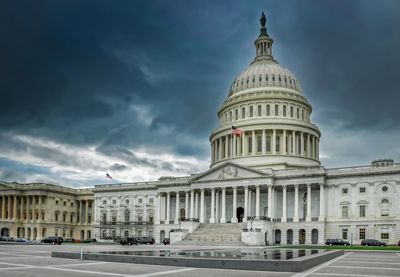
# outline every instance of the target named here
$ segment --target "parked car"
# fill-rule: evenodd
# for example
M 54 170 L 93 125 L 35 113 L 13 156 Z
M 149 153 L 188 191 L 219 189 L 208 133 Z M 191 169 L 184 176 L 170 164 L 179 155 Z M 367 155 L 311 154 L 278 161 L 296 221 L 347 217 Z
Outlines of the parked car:
M 362 239 L 361 245 L 366 246 L 387 246 L 386 242 L 384 242 L 374 239 L 364 239 L 363 241 Z
M 397 246 L 400 246 L 400 239 L 397 244 Z
M 140 244 L 139 240 L 133 237 L 129 238 L 125 238 L 120 240 L 120 244 L 125 245 L 135 245 L 133 244 L 137 245 Z
M 20 243 L 31 243 L 32 241 L 28 239 L 24 238 L 17 238 L 13 241 Z
M 48 237 L 41 240 L 41 243 L 49 243 L 56 244 L 60 245 L 63 241 L 63 238 L 61 237 L 55 236 L 51 236 L 53 237 Z
M 0 241 L 10 241 L 8 242 L 13 241 L 15 240 L 11 237 L 4 236 L 0 236 Z
M 162 242 L 164 245 L 170 244 L 170 238 L 164 238 Z
M 83 243 L 97 243 L 97 240 L 94 238 L 90 239 L 81 240 L 80 242 Z
M 325 244 L 331 246 L 336 245 L 340 245 L 347 246 L 351 244 L 347 241 L 340 239 L 327 239 L 325 243 Z
M 153 245 L 155 242 L 154 238 L 150 237 L 142 237 L 141 241 L 140 239 L 140 244 L 149 244 Z
M 68 243 L 75 243 L 75 239 L 73 238 L 65 238 L 63 241 L 63 242 Z

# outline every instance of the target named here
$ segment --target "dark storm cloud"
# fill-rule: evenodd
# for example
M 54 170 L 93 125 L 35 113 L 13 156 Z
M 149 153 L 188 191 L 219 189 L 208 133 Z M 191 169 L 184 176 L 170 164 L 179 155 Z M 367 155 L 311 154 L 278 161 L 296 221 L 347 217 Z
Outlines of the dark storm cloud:
M 216 112 L 225 99 L 229 87 L 235 76 L 248 65 L 254 56 L 253 40 L 258 36 L 258 18 L 261 10 L 266 10 L 268 32 L 274 39 L 274 56 L 283 65 L 295 73 L 314 108 L 313 118 L 326 134 L 345 135 L 350 130 L 358 130 L 362 133 L 384 132 L 399 127 L 399 86 L 397 81 L 400 65 L 398 50 L 400 43 L 400 2 L 394 1 L 251 1 L 134 1 L 20 1 L 0 2 L 0 132 L 9 134 L 1 137 L 0 143 L 9 150 L 29 151 L 33 155 L 43 160 L 51 160 L 63 166 L 87 166 L 100 171 L 107 167 L 122 173 L 136 166 L 146 166 L 161 170 L 178 172 L 199 171 L 194 166 L 183 161 L 167 162 L 135 154 L 132 149 L 143 149 L 149 153 L 169 152 L 180 157 L 209 159 L 208 135 L 217 124 Z M 72 159 L 69 155 L 51 147 L 29 145 L 8 138 L 14 135 L 24 135 L 84 149 L 94 148 L 96 153 L 120 160 L 107 165 L 88 159 Z M 322 152 L 331 153 L 337 146 L 330 146 L 322 141 Z M 354 152 L 355 162 L 365 163 L 369 158 Z M 400 139 L 394 135 L 385 139 L 389 142 Z M 337 164 L 338 160 L 326 159 L 327 164 Z M 18 165 L 10 165 L 8 177 Z M 400 153 L 394 152 L 393 157 L 400 158 Z

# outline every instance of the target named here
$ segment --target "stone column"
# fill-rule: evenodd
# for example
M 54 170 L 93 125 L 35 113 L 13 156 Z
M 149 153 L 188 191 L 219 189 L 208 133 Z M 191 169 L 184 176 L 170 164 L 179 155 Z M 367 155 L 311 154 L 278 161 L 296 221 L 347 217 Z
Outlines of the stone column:
M 89 223 L 88 213 L 89 207 L 89 200 L 86 200 L 85 203 L 85 224 L 88 225 Z
M 307 186 L 307 210 L 306 221 L 311 221 L 311 184 L 308 183 Z
M 319 221 L 324 221 L 325 217 L 325 205 L 324 184 L 320 184 L 320 210 Z
M 219 191 L 216 191 L 216 195 L 215 208 L 215 221 L 216 223 L 220 222 L 220 195 Z
M 233 194 L 232 209 L 232 213 L 233 211 L 231 222 L 233 223 L 237 223 L 238 221 L 237 214 L 236 209 L 237 211 L 237 187 L 233 187 Z
M 179 191 L 177 191 L 176 194 L 175 215 L 175 222 L 173 223 L 178 224 L 179 222 L 180 213 L 179 204 Z
M 222 138 L 221 136 L 218 140 L 218 146 L 219 144 L 218 151 L 218 159 L 219 161 L 222 160 Z
M 157 195 L 157 205 L 156 216 L 157 214 L 155 224 L 160 224 L 161 218 L 161 196 L 159 192 Z
M 252 134 L 252 155 L 255 155 L 256 153 L 256 139 L 255 132 L 253 129 Z
M 307 157 L 311 157 L 311 151 L 310 147 L 311 149 L 310 140 L 310 134 L 307 134 L 307 155 L 306 153 Z
M 271 219 L 272 219 L 272 206 L 273 208 L 272 199 L 272 184 L 270 185 L 268 185 L 268 212 L 267 216 Z
M 286 130 L 283 130 L 283 135 L 282 144 L 282 148 L 283 148 L 281 152 L 282 154 L 286 155 L 287 151 L 286 150 Z
M 36 195 L 33 195 L 32 198 L 32 219 L 35 223 L 36 219 Z
M 229 146 L 228 140 L 229 142 L 229 135 L 226 135 L 225 138 L 225 158 L 228 158 L 229 157 L 228 152 L 229 154 L 228 144 Z
M 40 194 L 38 197 L 38 208 L 39 212 L 38 217 L 39 222 L 42 221 L 42 197 Z M 92 205 L 92 209 L 93 211 L 93 207 Z M 39 233 L 39 230 L 38 231 Z
M 244 215 L 243 222 L 247 222 L 247 218 L 249 213 L 248 212 L 248 206 L 249 208 L 248 201 L 248 186 L 245 186 L 244 189 Z
M 199 219 L 199 196 L 198 192 L 195 191 L 195 218 L 198 219 Z
M 214 214 L 215 210 L 215 188 L 212 188 L 211 191 L 211 214 L 209 222 L 211 223 L 215 223 L 215 212 Z
M 266 154 L 266 132 L 264 128 L 262 131 L 262 154 Z
M 199 218 L 200 223 L 204 223 L 205 219 L 205 214 L 204 207 L 205 209 L 204 200 L 204 189 L 203 187 L 200 191 L 200 220 Z
M 214 161 L 214 142 L 211 142 L 211 163 L 215 162 Z
M 246 148 L 246 136 L 244 131 L 242 134 L 242 153 L 240 154 L 245 155 L 246 151 L 247 151 Z
M 221 218 L 220 222 L 222 223 L 226 223 L 226 188 L 224 188 L 226 187 L 222 188 L 222 205 Z
M 294 210 L 294 215 L 293 222 L 297 222 L 299 221 L 298 214 L 298 191 L 299 185 L 297 184 L 294 185 L 295 189 Z
M 29 199 L 29 195 L 27 195 L 26 198 L 26 219 L 29 223 L 30 217 L 29 217 L 30 215 L 30 206 Z
M 13 204 L 13 219 L 16 220 L 17 218 L 17 197 L 18 196 L 14 195 Z
M 11 201 L 12 197 L 10 194 L 8 197 L 8 206 L 7 204 L 8 208 L 8 219 L 12 219 L 12 208 Z
M 167 192 L 166 207 L 166 224 L 169 224 L 170 222 L 170 192 Z
M 6 196 L 4 195 L 2 195 L 2 215 L 1 215 L 3 220 L 4 219 L 6 218 L 6 209 L 5 202 Z
M 297 150 L 296 141 L 296 132 L 294 131 L 292 131 L 292 155 L 297 155 L 297 153 L 296 148 Z
M 301 146 L 300 155 L 303 156 L 304 156 L 304 133 L 302 132 L 299 134 L 301 135 L 300 140 L 301 138 Z
M 287 200 L 287 187 L 285 186 L 282 187 L 283 191 L 282 208 L 282 217 L 281 221 L 284 222 L 288 221 L 287 220 L 287 202 L 286 204 Z
M 272 140 L 272 147 L 271 151 L 272 149 L 271 153 L 273 154 L 276 154 L 276 131 L 277 130 L 273 129 L 273 132 L 271 140 Z
M 256 185 L 256 206 L 255 216 L 258 220 L 260 216 L 260 185 Z
M 189 217 L 189 193 L 187 190 L 185 193 L 185 219 L 186 221 Z
M 236 142 L 236 135 L 232 135 L 232 157 L 236 157 L 236 150 L 237 152 L 236 147 L 237 147 Z
M 20 215 L 20 220 L 24 220 L 24 196 L 21 195 L 20 200 L 21 200 Z
M 319 140 L 320 139 L 316 138 L 316 159 L 319 159 Z
M 191 192 L 190 201 L 190 217 L 192 221 L 195 217 L 194 208 L 194 191 L 192 188 Z
M 250 187 L 248 194 L 248 210 L 247 215 L 251 217 L 253 216 L 253 212 L 252 197 L 253 191 Z

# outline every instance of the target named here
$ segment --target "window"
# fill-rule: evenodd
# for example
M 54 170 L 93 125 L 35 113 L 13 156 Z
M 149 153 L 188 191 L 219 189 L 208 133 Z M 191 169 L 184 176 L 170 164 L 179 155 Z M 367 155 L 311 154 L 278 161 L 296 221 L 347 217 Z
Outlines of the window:
M 138 222 L 140 222 L 141 223 L 143 219 L 142 220 L 142 216 L 138 216 Z
M 71 202 L 70 207 L 71 207 L 75 206 L 73 204 L 73 202 Z
M 262 138 L 261 136 L 257 136 L 257 152 L 261 152 L 262 150 Z
M 297 119 L 301 118 L 300 117 L 299 108 L 297 108 Z
M 248 140 L 248 153 L 251 153 L 252 151 L 252 137 L 249 137 Z
M 389 238 L 389 234 L 386 230 L 385 233 L 381 233 L 381 239 L 386 240 L 390 239 Z
M 56 199 L 55 204 L 58 205 L 59 203 L 58 199 L 57 201 Z
M 281 76 L 279 74 L 278 77 L 279 82 L 281 82 Z
M 382 189 L 383 192 L 387 192 L 388 191 L 388 187 L 387 186 L 383 186 Z
M 272 75 L 272 81 L 275 82 L 275 77 L 276 76 Z
M 348 216 L 348 206 L 342 206 L 342 216 L 343 218 L 347 218 Z
M 294 115 L 293 114 L 293 106 L 291 106 L 290 109 L 290 117 L 294 118 L 293 117 Z
M 242 119 L 245 118 L 245 106 L 244 108 L 243 106 L 241 115 Z
M 67 204 L 65 200 L 63 203 L 63 206 L 67 206 L 65 205 Z
M 268 74 L 266 74 L 266 80 L 268 83 L 269 77 L 268 79 Z
M 247 85 L 249 82 L 249 78 L 247 78 L 246 83 Z
M 108 202 L 105 200 L 103 200 L 103 204 L 106 204 Z
M 360 213 L 359 214 L 360 217 L 365 217 L 366 211 L 366 206 L 365 205 L 361 205 L 359 208 Z
M 348 238 L 348 229 L 342 229 L 342 239 L 347 240 Z
M 63 217 L 63 222 L 66 222 L 66 214 L 64 212 Z
M 389 216 L 389 201 L 387 199 L 383 199 L 381 202 L 381 216 Z
M 152 198 L 151 199 L 150 197 L 149 202 L 151 205 L 154 201 L 154 199 Z
M 342 188 L 342 194 L 348 194 L 348 188 Z
M 142 203 L 143 201 L 143 199 L 139 198 L 138 201 L 138 203 Z
M 107 220 L 107 215 L 108 214 L 104 213 L 102 215 L 102 221 L 104 224 Z
M 230 110 L 229 117 L 230 123 L 232 120 L 232 110 L 231 112 Z
M 57 223 L 58 219 L 58 213 L 55 213 L 55 220 Z
M 115 204 L 116 204 L 116 200 L 114 199 L 112 203 Z
M 301 112 L 302 116 L 302 120 L 304 120 L 304 110 L 302 108 Z
M 278 107 L 279 109 L 278 105 L 275 105 L 275 116 L 278 116 L 279 112 L 279 110 Z
M 129 199 L 126 199 L 125 202 L 127 204 L 129 204 Z
M 253 106 L 250 106 L 250 117 L 253 117 Z
M 258 105 L 258 109 L 257 107 L 258 111 L 257 109 L 257 115 L 260 116 L 261 116 L 262 111 L 261 110 L 261 105 Z
M 283 116 L 286 116 L 286 105 L 284 105 L 283 108 Z
M 365 239 L 365 228 L 360 228 L 359 231 L 359 238 L 360 240 Z
M 238 120 L 238 109 L 236 109 L 235 112 L 235 120 Z
M 266 136 L 266 150 L 267 152 L 271 152 L 271 138 L 270 136 Z
M 260 74 L 259 78 L 259 82 L 263 81 L 262 80 L 262 76 Z
M 364 187 L 360 187 L 359 190 L 360 193 L 365 193 L 366 192 L 366 188 Z
M 130 215 L 129 210 L 126 209 L 124 213 L 125 221 L 125 223 L 129 223 L 129 221 Z
M 270 105 L 267 105 L 266 108 L 266 115 L 269 116 L 270 116 Z
M 70 222 L 73 223 L 73 215 L 70 215 Z
M 116 224 L 117 216 L 118 215 L 114 213 L 112 216 L 112 224 Z
M 155 223 L 154 222 L 153 216 L 149 216 L 149 223 L 151 224 Z
M 276 136 L 276 149 L 275 150 L 276 152 L 280 152 L 280 136 Z

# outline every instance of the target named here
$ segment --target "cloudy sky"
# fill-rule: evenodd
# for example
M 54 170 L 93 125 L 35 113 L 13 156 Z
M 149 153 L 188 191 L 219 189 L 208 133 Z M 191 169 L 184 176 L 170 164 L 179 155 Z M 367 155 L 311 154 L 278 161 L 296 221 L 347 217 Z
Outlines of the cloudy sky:
M 180 176 L 203 171 L 208 168 L 210 151 L 208 136 L 217 125 L 216 112 L 226 97 L 230 84 L 254 57 L 253 41 L 259 34 L 259 17 L 262 10 L 266 11 L 268 32 L 274 39 L 274 57 L 297 76 L 305 94 L 315 109 L 311 118 L 321 129 L 321 162 L 326 167 L 367 165 L 374 159 L 388 157 L 400 162 L 400 27 L 400 1 L 336 1 L 332 0 L 274 1 L 141 1 L 7 0 L 0 3 L 0 180 L 25 182 L 40 181 L 82 187 L 105 182 L 105 172 L 111 174 L 116 182 L 153 180 L 168 175 Z

